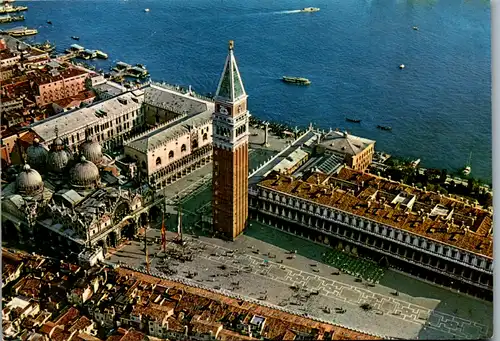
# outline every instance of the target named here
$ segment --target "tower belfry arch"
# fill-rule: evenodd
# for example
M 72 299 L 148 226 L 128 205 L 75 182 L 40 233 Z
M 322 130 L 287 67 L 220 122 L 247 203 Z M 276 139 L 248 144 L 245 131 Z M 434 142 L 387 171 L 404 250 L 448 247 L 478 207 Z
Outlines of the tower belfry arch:
M 214 231 L 227 239 L 232 240 L 242 233 L 247 223 L 248 215 L 248 132 L 250 115 L 247 108 L 247 97 L 234 54 L 234 43 L 231 39 L 223 71 L 214 97 L 215 105 L 215 112 L 213 116 L 213 165 L 212 192 L 213 221 Z

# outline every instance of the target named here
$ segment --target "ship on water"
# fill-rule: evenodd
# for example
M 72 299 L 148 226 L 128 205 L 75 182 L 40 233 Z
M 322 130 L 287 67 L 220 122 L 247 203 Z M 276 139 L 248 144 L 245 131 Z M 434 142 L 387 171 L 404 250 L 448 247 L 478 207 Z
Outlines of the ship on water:
M 303 9 L 299 11 L 302 12 L 316 12 L 320 11 L 320 8 L 310 7 L 305 7 L 307 8 L 303 8 Z
M 99 50 L 95 50 L 96 57 L 100 59 L 107 59 L 108 57 L 109 56 L 105 53 Z
M 97 56 L 95 52 L 96 51 L 88 50 L 90 49 L 86 49 L 82 51 L 81 50 L 78 56 L 78 57 L 82 58 L 86 60 L 95 58 Z
M 462 171 L 463 175 L 467 176 L 470 175 L 471 171 L 471 165 L 472 151 L 469 155 L 469 158 L 466 165 L 463 169 Z
M 77 44 L 72 44 L 69 49 L 68 49 L 64 52 L 69 53 L 79 53 L 85 50 L 85 48 L 84 47 Z
M 54 51 L 56 47 L 56 45 L 47 40 L 46 42 L 35 44 L 32 46 L 34 47 L 45 52 L 49 53 Z
M 311 83 L 311 81 L 309 79 L 300 77 L 295 77 L 283 76 L 282 79 L 283 82 L 301 85 L 310 85 Z
M 0 16 L 0 23 L 7 23 L 19 21 L 24 21 L 25 19 L 26 18 L 22 15 L 18 16 L 14 16 L 6 15 L 4 16 Z
M 0 6 L 0 14 L 11 13 L 19 12 L 28 10 L 28 7 L 26 6 L 12 6 L 8 4 L 7 4 Z
M 22 37 L 26 36 L 35 35 L 39 32 L 38 31 L 37 29 L 30 29 L 26 27 L 17 27 L 8 30 L 2 31 L 2 32 L 7 34 L 13 37 Z

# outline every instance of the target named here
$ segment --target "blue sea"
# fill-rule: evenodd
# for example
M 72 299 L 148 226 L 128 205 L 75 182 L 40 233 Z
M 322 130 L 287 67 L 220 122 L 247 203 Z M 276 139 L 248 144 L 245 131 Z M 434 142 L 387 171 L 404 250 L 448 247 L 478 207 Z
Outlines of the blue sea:
M 109 54 L 109 61 L 96 62 L 100 68 L 108 69 L 116 61 L 146 64 L 154 80 L 193 87 L 199 93 L 215 92 L 226 55 L 228 39 L 235 39 L 235 52 L 249 99 L 249 108 L 254 116 L 305 127 L 311 122 L 322 128 L 343 128 L 355 134 L 376 140 L 376 148 L 399 156 L 421 159 L 424 167 L 447 168 L 452 171 L 464 166 L 472 151 L 472 175 L 491 182 L 492 170 L 490 3 L 483 0 L 255 0 L 84 0 L 16 2 L 29 6 L 23 25 L 40 29 L 35 41 L 51 40 L 61 52 L 75 42 L 70 37 L 75 35 L 81 38 L 77 43 L 90 49 L 99 49 Z M 313 81 L 309 88 L 280 83 L 282 75 L 306 77 Z M 292 11 L 310 6 L 322 8 L 318 13 L 297 13 Z M 344 117 L 361 118 L 361 124 L 349 124 Z M 390 132 L 376 129 L 377 124 L 393 126 Z M 14 22 L 1 27 L 21 26 Z M 397 67 L 405 63 L 404 71 Z M 45 24 L 50 19 L 54 25 Z

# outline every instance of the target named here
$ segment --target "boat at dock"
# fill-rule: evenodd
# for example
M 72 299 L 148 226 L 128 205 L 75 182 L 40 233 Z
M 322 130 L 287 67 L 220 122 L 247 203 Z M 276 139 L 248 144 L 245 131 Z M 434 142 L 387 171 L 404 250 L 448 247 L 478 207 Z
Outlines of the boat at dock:
M 28 7 L 26 6 L 13 6 L 6 4 L 2 6 L 0 6 L 0 14 L 11 13 L 19 12 L 28 10 Z
M 21 37 L 33 35 L 35 35 L 39 32 L 35 29 L 30 29 L 26 27 L 18 27 L 3 31 L 2 32 L 7 34 L 13 37 Z
M 393 128 L 389 126 L 377 125 L 377 128 L 383 130 L 387 131 L 391 131 L 392 129 Z
M 94 51 L 87 49 L 84 50 L 79 52 L 78 57 L 82 58 L 86 60 L 96 58 L 97 54 L 96 55 L 95 51 Z
M 471 164 L 472 152 L 469 154 L 469 158 L 466 165 L 463 169 L 462 172 L 462 174 L 466 176 L 470 175 L 471 171 Z
M 356 123 L 360 123 L 361 121 L 360 119 L 346 118 L 346 121 L 349 122 Z
M 96 56 L 97 58 L 102 59 L 108 59 L 108 55 L 105 53 L 99 50 L 95 50 Z
M 149 74 L 147 70 L 143 67 L 134 66 L 127 70 L 127 76 L 133 77 L 136 78 L 145 78 L 149 76 Z
M 34 47 L 45 52 L 49 53 L 54 51 L 56 47 L 56 45 L 51 43 L 48 40 L 43 43 L 35 44 L 32 46 Z
M 310 80 L 306 78 L 296 77 L 283 76 L 282 79 L 283 82 L 296 84 L 301 85 L 310 85 L 311 83 L 311 81 Z
M 116 65 L 112 70 L 117 72 L 124 71 L 132 67 L 132 66 L 126 63 L 120 61 L 116 63 Z
M 301 8 L 300 12 L 316 12 L 320 11 L 320 8 L 311 7 L 307 7 L 302 9 Z
M 19 21 L 24 21 L 25 19 L 26 18 L 22 15 L 18 16 L 14 16 L 6 15 L 4 16 L 0 16 L 0 23 L 7 23 Z
M 65 53 L 79 53 L 85 50 L 85 48 L 84 47 L 77 44 L 72 44 L 69 49 L 66 49 Z

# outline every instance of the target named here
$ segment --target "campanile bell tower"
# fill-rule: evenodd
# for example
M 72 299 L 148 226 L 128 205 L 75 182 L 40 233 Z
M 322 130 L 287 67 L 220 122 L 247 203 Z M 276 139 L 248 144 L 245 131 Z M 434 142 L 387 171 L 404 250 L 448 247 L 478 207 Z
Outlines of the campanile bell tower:
M 246 225 L 248 217 L 248 129 L 250 115 L 247 109 L 247 98 L 233 52 L 234 43 L 231 39 L 229 43 L 229 50 L 215 96 L 215 112 L 213 116 L 213 197 L 212 205 L 214 230 L 228 240 L 233 240 L 242 233 Z

